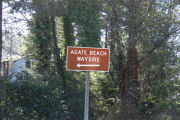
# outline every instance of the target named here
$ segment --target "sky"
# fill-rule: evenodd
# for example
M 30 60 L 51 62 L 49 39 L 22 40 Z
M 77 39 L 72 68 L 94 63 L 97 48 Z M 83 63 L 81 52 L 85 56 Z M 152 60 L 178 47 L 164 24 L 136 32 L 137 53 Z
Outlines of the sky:
M 13 27 L 14 32 L 18 35 L 20 33 L 23 35 L 27 35 L 29 32 L 26 21 L 24 18 L 24 16 L 28 19 L 32 18 L 31 17 L 31 16 L 27 14 L 23 16 L 23 15 L 19 13 L 15 13 L 11 14 L 10 12 L 10 8 L 8 7 L 6 3 L 4 3 L 3 6 L 3 30 L 5 30 L 11 27 L 12 29 Z
M 10 11 L 10 9 L 6 3 L 3 3 L 3 25 L 2 23 L 3 31 L 3 46 L 2 59 L 5 60 L 10 58 L 19 57 L 23 50 L 23 47 L 24 41 L 22 37 L 23 36 L 27 36 L 29 32 L 29 30 L 27 26 L 26 19 L 25 21 L 24 16 L 28 19 L 32 18 L 30 16 L 30 15 L 23 15 L 19 13 L 15 13 L 11 14 Z M 12 51 L 12 53 L 19 53 L 17 54 L 10 54 L 10 52 L 8 51 Z M 12 48 L 9 46 L 13 46 Z M 11 41 L 12 43 L 9 42 Z

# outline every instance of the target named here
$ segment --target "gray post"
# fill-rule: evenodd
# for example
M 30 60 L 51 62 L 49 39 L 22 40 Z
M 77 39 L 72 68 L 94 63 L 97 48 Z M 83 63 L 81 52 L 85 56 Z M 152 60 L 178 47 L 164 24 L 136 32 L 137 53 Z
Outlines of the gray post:
M 89 73 L 87 70 L 86 74 L 86 78 L 85 87 L 85 103 L 84 116 L 84 120 L 88 120 L 89 104 Z
M 177 118 L 175 117 L 176 115 L 175 116 L 176 112 L 175 104 L 176 104 L 175 98 L 173 98 L 173 102 L 172 105 L 173 103 L 172 112 L 172 120 L 175 120 Z

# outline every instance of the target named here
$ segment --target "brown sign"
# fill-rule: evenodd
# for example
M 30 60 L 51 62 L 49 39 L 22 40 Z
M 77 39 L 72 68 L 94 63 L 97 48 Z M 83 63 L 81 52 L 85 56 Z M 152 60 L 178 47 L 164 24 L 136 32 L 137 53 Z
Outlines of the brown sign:
M 68 46 L 67 49 L 67 56 L 66 69 L 69 71 L 103 71 L 108 72 L 109 70 L 109 62 L 110 50 L 107 48 L 97 48 L 79 47 L 74 47 Z

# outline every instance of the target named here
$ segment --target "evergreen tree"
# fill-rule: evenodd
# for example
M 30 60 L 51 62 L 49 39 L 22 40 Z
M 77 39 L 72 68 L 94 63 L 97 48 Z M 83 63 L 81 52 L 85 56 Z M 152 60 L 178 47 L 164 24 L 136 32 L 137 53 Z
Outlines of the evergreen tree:
M 0 74 L 1 72 L 1 67 L 2 53 L 2 14 L 3 4 L 3 0 L 1 0 L 0 3 Z

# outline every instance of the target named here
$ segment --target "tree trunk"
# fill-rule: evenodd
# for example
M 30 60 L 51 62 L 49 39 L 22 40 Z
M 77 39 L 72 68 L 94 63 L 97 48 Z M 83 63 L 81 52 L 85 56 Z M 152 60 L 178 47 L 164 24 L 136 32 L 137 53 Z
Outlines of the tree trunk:
M 121 101 L 122 99 L 122 103 L 126 109 L 131 109 L 131 106 L 132 104 L 137 105 L 139 104 L 139 96 L 140 84 L 138 80 L 138 55 L 137 51 L 135 47 L 130 47 L 128 50 L 128 58 L 126 64 L 125 76 L 124 83 L 124 87 L 125 85 L 124 92 L 123 90 Z
M 65 50 L 64 61 L 66 61 L 66 53 L 67 49 L 66 51 L 68 45 L 69 46 L 73 46 L 75 44 L 74 33 L 72 23 L 69 17 L 68 16 L 64 16 L 66 17 L 63 17 L 63 27 L 64 33 L 65 43 L 64 47 L 65 45 Z
M 58 43 L 56 35 L 56 30 L 55 17 L 51 17 L 51 21 L 52 27 L 51 26 L 52 31 L 51 29 L 52 33 L 52 40 L 53 44 L 52 42 L 53 50 L 54 59 L 56 66 L 55 64 L 58 73 L 61 77 L 63 82 L 62 87 L 65 88 L 66 84 L 65 78 L 64 75 L 64 61 L 63 61 L 61 57 L 60 59 L 60 49 L 58 47 Z
M 137 7 L 134 2 L 130 2 L 132 3 L 129 3 L 129 18 L 128 22 L 129 36 L 128 42 L 129 46 L 128 51 L 126 64 L 124 81 L 123 82 L 123 90 L 121 93 L 122 110 L 127 112 L 127 114 L 136 114 L 136 112 L 134 111 L 138 110 L 138 109 L 140 102 L 140 83 L 138 80 L 138 70 L 139 68 L 138 63 L 139 65 L 138 58 L 138 53 L 136 47 L 137 39 L 137 23 L 135 22 L 136 18 L 136 9 Z
M 35 46 L 37 50 L 35 54 L 36 54 L 36 58 L 35 58 L 38 62 L 38 71 L 43 74 L 43 73 L 49 69 L 51 58 L 51 49 L 48 48 L 50 48 L 51 40 L 50 22 L 50 21 L 48 16 L 41 17 L 43 16 L 39 16 L 35 18 L 36 20 L 36 27 L 35 25 L 36 31 L 35 30 L 36 39 L 34 41 L 34 46 Z
M 3 2 L 2 1 L 4 0 L 1 0 L 0 3 L 0 76 L 1 74 L 1 68 L 2 54 L 2 10 Z

